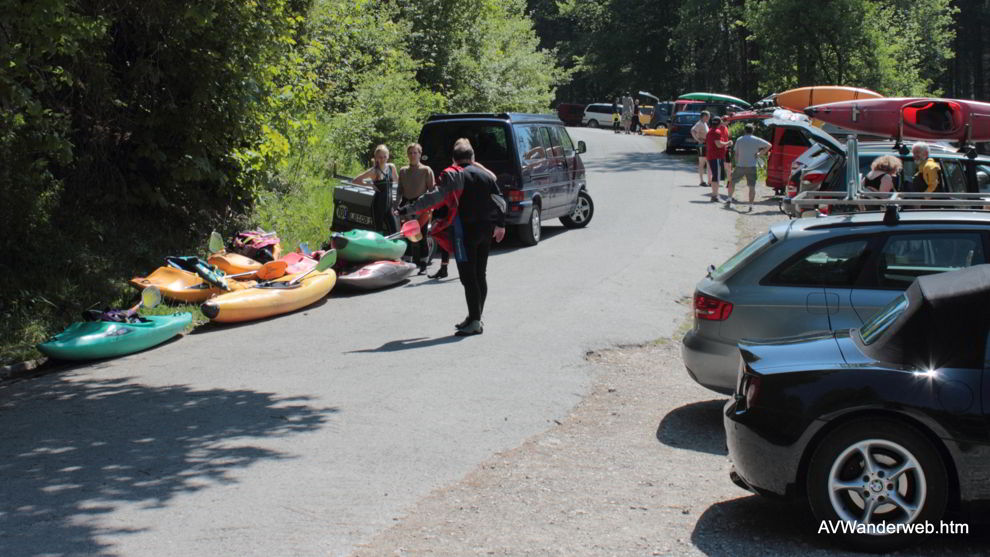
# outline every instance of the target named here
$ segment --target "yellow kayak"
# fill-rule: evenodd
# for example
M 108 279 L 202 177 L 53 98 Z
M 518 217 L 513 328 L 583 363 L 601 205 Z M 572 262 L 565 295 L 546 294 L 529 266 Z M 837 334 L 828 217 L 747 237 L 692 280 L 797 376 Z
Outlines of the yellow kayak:
M 248 257 L 234 253 L 214 253 L 208 257 L 208 263 L 214 266 L 228 274 L 238 274 L 248 272 L 257 272 L 263 264 Z
M 300 309 L 318 301 L 328 294 L 336 282 L 336 274 L 331 268 L 321 272 L 313 272 L 301 280 L 298 286 L 288 287 L 288 283 L 299 275 L 288 275 L 265 284 L 271 286 L 258 286 L 220 295 L 202 304 L 201 309 L 205 316 L 213 321 L 222 322 L 239 322 L 265 318 L 290 312 Z
M 191 303 L 198 303 L 228 291 L 210 284 L 194 273 L 171 267 L 164 266 L 157 269 L 146 277 L 135 277 L 130 280 L 131 285 L 140 290 L 150 286 L 157 286 L 161 291 L 163 296 L 176 301 Z M 230 280 L 228 283 L 232 292 L 255 285 L 257 281 L 244 281 Z
M 663 128 L 649 129 L 645 129 L 642 131 L 643 135 L 654 136 L 667 136 L 667 128 Z

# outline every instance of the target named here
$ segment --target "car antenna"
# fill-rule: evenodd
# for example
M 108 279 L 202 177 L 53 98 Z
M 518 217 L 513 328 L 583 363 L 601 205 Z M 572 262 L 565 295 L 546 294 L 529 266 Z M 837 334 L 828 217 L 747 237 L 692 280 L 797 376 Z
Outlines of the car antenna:
M 885 212 L 883 220 L 883 224 L 887 226 L 893 226 L 897 224 L 899 220 L 899 206 L 895 205 L 888 205 L 885 210 Z

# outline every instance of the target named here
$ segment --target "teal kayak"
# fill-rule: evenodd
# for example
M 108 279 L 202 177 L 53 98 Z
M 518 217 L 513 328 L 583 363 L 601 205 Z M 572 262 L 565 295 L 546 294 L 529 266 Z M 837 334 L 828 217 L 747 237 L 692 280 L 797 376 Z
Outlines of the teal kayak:
M 353 230 L 343 233 L 333 233 L 331 239 L 340 260 L 351 262 L 367 262 L 383 260 L 395 260 L 401 258 L 406 251 L 407 243 L 403 240 L 388 240 L 382 235 L 372 231 L 364 230 Z
M 727 95 L 712 93 L 698 92 L 681 95 L 677 100 L 693 100 L 707 102 L 734 104 L 744 108 L 752 108 L 751 104 L 739 98 Z
M 106 321 L 97 321 L 75 322 L 49 341 L 38 345 L 38 349 L 49 357 L 67 360 L 82 360 L 106 358 L 120 356 L 136 352 L 158 345 L 175 336 L 191 323 L 192 316 L 189 312 L 174 315 L 145 317 L 141 322 L 129 323 Z

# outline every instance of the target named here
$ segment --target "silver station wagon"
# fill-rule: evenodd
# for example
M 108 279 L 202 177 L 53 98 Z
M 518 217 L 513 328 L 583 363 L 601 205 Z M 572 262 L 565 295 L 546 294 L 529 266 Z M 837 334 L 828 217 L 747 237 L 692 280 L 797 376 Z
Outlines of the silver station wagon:
M 682 341 L 683 360 L 691 377 L 705 387 L 728 395 L 734 390 L 740 358 L 736 345 L 741 339 L 766 339 L 786 337 L 814 331 L 856 328 L 907 288 L 916 277 L 986 263 L 990 242 L 990 213 L 971 211 L 906 211 L 901 211 L 895 223 L 884 224 L 884 213 L 876 212 L 793 220 L 775 225 L 716 269 L 710 266 L 709 275 L 698 283 L 694 295 L 694 324 Z

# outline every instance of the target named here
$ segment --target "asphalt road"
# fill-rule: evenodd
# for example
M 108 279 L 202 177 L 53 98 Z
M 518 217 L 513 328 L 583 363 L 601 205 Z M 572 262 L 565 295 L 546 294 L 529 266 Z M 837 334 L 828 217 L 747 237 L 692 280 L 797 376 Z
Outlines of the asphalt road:
M 0 387 L 0 555 L 341 555 L 374 536 L 430 492 L 459 480 L 492 454 L 521 445 L 568 413 L 589 390 L 596 369 L 583 358 L 588 351 L 669 336 L 686 309 L 676 301 L 690 292 L 706 264 L 722 261 L 734 250 L 735 213 L 708 205 L 687 158 L 661 155 L 662 140 L 575 128 L 571 135 L 588 143 L 589 189 L 597 206 L 594 220 L 587 229 L 569 230 L 550 222 L 538 247 L 503 246 L 490 259 L 485 335 L 461 339 L 450 335 L 465 313 L 461 288 L 455 276 L 438 283 L 418 276 L 408 284 L 377 293 L 352 295 L 334 292 L 321 304 L 288 316 L 239 326 L 207 326 L 184 338 L 140 354 Z

